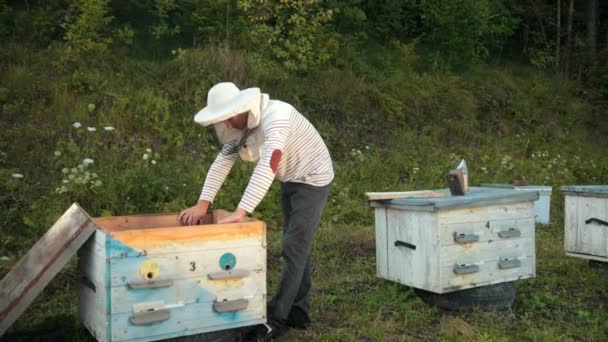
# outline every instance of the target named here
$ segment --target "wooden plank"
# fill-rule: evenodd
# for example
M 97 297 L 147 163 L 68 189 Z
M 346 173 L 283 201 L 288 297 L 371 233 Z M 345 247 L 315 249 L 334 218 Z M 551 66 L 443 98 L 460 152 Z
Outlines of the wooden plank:
M 224 293 L 230 291 L 231 298 L 241 298 L 250 297 L 260 292 L 265 292 L 266 276 L 265 268 L 261 268 L 251 273 L 248 277 L 232 280 L 212 281 L 208 277 L 192 278 L 175 280 L 171 286 L 153 289 L 130 289 L 126 286 L 118 286 L 107 289 L 111 292 L 111 311 L 112 315 L 119 313 L 132 312 L 134 304 L 147 302 L 162 301 L 166 303 L 176 303 L 180 302 L 187 303 L 211 303 Z
M 608 262 L 608 257 L 603 257 L 585 254 L 577 253 L 566 252 L 566 255 L 569 256 L 581 258 L 585 259 L 601 261 L 606 262 Z
M 266 228 L 264 222 L 260 221 L 238 223 L 160 228 L 150 229 L 126 230 L 114 232 L 107 238 L 112 239 L 108 257 L 113 258 L 117 257 L 165 254 L 200 250 L 200 244 L 204 243 L 206 249 L 225 248 L 227 243 L 238 246 L 265 246 Z
M 388 229 L 387 216 L 388 209 L 384 208 L 375 208 L 375 231 L 376 243 L 375 241 L 376 249 L 376 264 L 377 276 L 381 278 L 388 279 L 388 255 L 389 251 L 388 244 L 388 237 L 387 233 Z
M 95 223 L 105 232 L 113 232 L 138 229 L 139 230 L 163 227 L 177 227 L 182 226 L 178 219 L 178 213 L 163 213 L 159 214 L 152 214 L 130 215 L 122 216 L 102 217 L 94 218 Z M 230 215 L 231 212 L 221 209 L 217 209 L 208 213 L 203 219 L 202 225 L 208 225 L 215 224 L 220 220 Z M 245 217 L 243 221 L 244 222 L 258 221 L 250 217 Z
M 438 293 L 443 293 L 477 287 L 535 277 L 535 257 L 524 257 L 519 259 L 521 263 L 521 267 L 506 269 L 499 269 L 498 262 L 494 261 L 485 263 L 479 265 L 479 272 L 460 275 L 455 274 L 453 270 L 454 266 L 446 266 L 441 269 L 442 277 L 442 287 L 440 291 L 435 291 Z
M 394 192 L 366 192 L 366 195 L 370 201 L 377 200 L 383 200 L 403 198 L 412 198 L 431 197 L 433 198 L 444 197 L 447 195 L 443 192 L 422 190 L 420 191 Z
M 82 247 L 78 252 L 78 301 L 79 305 L 78 316 L 83 324 L 99 342 L 103 342 L 108 341 L 108 324 L 106 318 L 108 311 L 110 299 L 108 295 L 109 287 L 109 280 L 106 280 L 106 276 L 109 272 L 109 267 L 102 255 L 97 254 L 89 249 Z M 95 244 L 95 240 L 100 239 L 104 240 L 104 234 L 101 230 L 97 230 L 93 237 L 88 240 L 85 246 L 90 246 Z
M 441 226 L 459 223 L 469 223 L 480 222 L 485 223 L 489 221 L 493 221 L 507 219 L 526 219 L 534 216 L 533 207 L 532 202 L 521 202 L 519 203 L 515 203 L 503 205 L 499 205 L 476 207 L 470 207 L 439 212 L 438 217 L 439 223 Z
M 608 199 L 604 198 L 583 197 L 579 197 L 578 202 L 578 218 L 577 222 L 578 230 L 578 244 L 574 252 L 599 256 L 608 257 L 608 227 L 604 225 L 593 222 L 587 223 L 586 221 L 591 218 L 596 218 L 604 221 L 608 221 Z
M 232 253 L 236 261 L 233 269 L 245 269 L 253 273 L 265 269 L 266 261 L 265 249 L 261 246 L 253 247 L 244 247 L 234 246 L 208 250 L 203 247 L 206 245 L 198 245 L 202 248 L 196 252 L 166 254 L 156 255 L 152 257 L 144 257 L 112 258 L 110 266 L 111 270 L 111 286 L 123 286 L 129 283 L 141 283 L 147 281 L 176 280 L 190 278 L 204 278 L 206 283 L 209 273 L 221 271 L 220 262 L 221 257 L 227 253 Z M 238 284 L 237 280 L 224 280 L 224 284 Z
M 566 252 L 576 252 L 577 250 L 578 240 L 579 236 L 578 231 L 578 202 L 579 196 L 575 196 L 565 195 L 564 220 L 565 220 L 564 224 L 565 234 L 564 247 Z
M 19 262 L 0 282 L 0 337 L 4 333 L 32 302 L 35 298 L 92 234 L 98 228 L 86 212 L 74 203 L 45 234 Z
M 405 212 L 401 210 L 389 210 L 387 219 L 388 225 L 388 267 L 389 279 L 394 280 L 406 285 L 426 289 L 433 291 L 439 289 L 439 272 L 435 271 L 439 269 L 439 235 L 437 229 L 436 214 L 420 212 Z M 405 244 L 396 245 L 398 241 Z
M 249 299 L 249 304 L 246 309 L 234 312 L 218 313 L 214 311 L 211 303 L 196 303 L 167 309 L 170 314 L 168 320 L 148 325 L 135 326 L 129 323 L 129 319 L 133 314 L 132 312 L 119 314 L 111 316 L 112 336 L 111 341 L 153 341 L 173 336 L 189 335 L 198 332 L 216 331 L 222 329 L 238 327 L 265 322 L 266 308 L 266 294 L 261 292 Z
M 440 237 L 442 246 L 449 245 L 458 245 L 454 238 L 454 234 L 464 234 L 468 235 L 472 234 L 478 236 L 478 242 L 486 242 L 491 240 L 496 241 L 514 239 L 509 237 L 503 238 L 499 237 L 499 233 L 510 229 L 514 229 L 518 230 L 520 235 L 518 238 L 534 238 L 534 219 L 530 217 L 521 219 L 508 219 L 460 223 L 445 225 L 440 225 Z
M 511 259 L 511 258 L 534 257 L 534 238 L 521 238 L 519 239 L 505 240 L 480 243 L 474 243 L 459 245 L 451 245 L 442 247 L 441 254 L 441 267 L 449 267 L 458 264 L 472 264 L 485 263 L 493 261 L 497 261 L 506 258 Z

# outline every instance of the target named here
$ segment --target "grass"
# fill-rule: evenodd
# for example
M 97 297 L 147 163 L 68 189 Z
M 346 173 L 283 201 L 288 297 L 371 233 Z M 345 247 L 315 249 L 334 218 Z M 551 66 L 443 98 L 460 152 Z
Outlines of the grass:
M 393 282 L 377 278 L 375 274 L 375 246 L 373 226 L 357 225 L 323 225 L 317 234 L 313 249 L 312 326 L 306 330 L 292 330 L 281 340 L 362 341 L 512 341 L 530 340 L 551 341 L 605 341 L 608 337 L 608 277 L 585 260 L 566 256 L 563 249 L 563 226 L 555 215 L 550 225 L 537 225 L 536 243 L 537 257 L 537 278 L 516 281 L 517 297 L 511 309 L 457 313 L 442 311 L 426 304 L 416 296 L 412 288 Z M 33 303 L 3 338 L 7 341 L 89 341 L 93 340 L 77 319 L 77 305 L 75 264 L 73 259 Z M 273 292 L 280 274 L 280 245 L 281 233 L 279 229 L 270 229 L 268 235 L 268 283 L 269 295 Z M 3 271 L 9 267 L 3 264 Z

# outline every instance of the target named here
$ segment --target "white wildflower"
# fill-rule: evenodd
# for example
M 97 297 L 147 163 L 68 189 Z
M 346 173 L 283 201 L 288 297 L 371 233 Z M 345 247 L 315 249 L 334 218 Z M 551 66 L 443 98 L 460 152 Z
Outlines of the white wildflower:
M 92 178 L 96 178 L 99 176 L 95 173 L 92 173 L 91 176 Z
M 83 159 L 83 163 L 86 167 L 87 166 L 94 163 L 94 160 L 90 158 L 87 158 Z
M 169 187 L 167 186 L 164 187 L 165 190 L 169 190 Z
M 148 160 L 149 156 L 147 153 L 144 153 L 142 157 L 143 160 Z
M 78 129 L 79 128 L 82 126 L 80 122 L 74 122 L 72 125 L 73 127 Z
M 154 165 L 156 165 L 156 160 L 151 160 L 151 163 Z
M 63 154 L 59 151 L 54 151 L 54 155 L 57 157 L 61 156 Z
M 24 176 L 23 174 L 17 173 L 13 173 L 12 176 L 14 178 L 23 178 Z
M 93 132 L 97 130 L 96 129 L 95 127 L 87 127 L 87 129 L 89 132 Z
M 76 168 L 71 168 L 70 172 L 74 174 L 78 172 L 78 169 Z
M 69 169 L 67 168 L 62 168 L 61 172 L 64 174 L 65 174 L 69 173 Z
M 151 153 L 152 151 L 149 147 L 148 149 L 147 147 L 146 152 Z
M 63 179 L 62 182 L 65 183 L 69 183 L 69 180 L 67 179 Z
M 98 187 L 102 185 L 103 184 L 101 180 L 96 180 L 93 184 L 93 185 Z
M 96 107 L 95 104 L 90 103 L 89 105 L 88 103 L 88 111 L 90 112 L 94 111 Z
M 116 129 L 115 128 L 111 126 L 108 126 L 104 127 L 104 130 L 108 131 L 112 131 Z
M 78 164 L 78 170 L 83 171 L 84 171 L 85 166 L 84 164 L 80 164 L 79 166 Z

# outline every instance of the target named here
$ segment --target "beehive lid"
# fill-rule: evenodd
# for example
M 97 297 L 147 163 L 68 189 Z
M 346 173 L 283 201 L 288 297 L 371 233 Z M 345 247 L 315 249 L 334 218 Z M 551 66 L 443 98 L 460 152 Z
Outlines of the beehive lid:
M 562 186 L 560 190 L 566 194 L 582 196 L 607 197 L 608 197 L 608 185 L 571 185 L 569 186 Z
M 421 211 L 431 211 L 460 208 L 477 207 L 493 205 L 517 203 L 537 200 L 539 196 L 537 191 L 519 191 L 511 189 L 484 187 L 471 187 L 469 193 L 464 196 L 451 196 L 448 189 L 434 190 L 437 192 L 443 192 L 447 195 L 445 197 L 425 198 L 405 198 L 380 201 L 370 201 L 372 207 L 390 207 Z
M 78 250 L 95 231 L 98 227 L 91 218 L 78 204 L 74 203 L 38 241 L 0 282 L 0 336 L 2 336 L 6 331 L 25 310 Z
M 481 183 L 480 186 L 482 187 L 486 187 L 501 188 L 518 190 L 535 191 L 546 191 L 551 192 L 552 188 L 551 186 L 535 185 L 517 186 L 509 184 L 484 183 Z

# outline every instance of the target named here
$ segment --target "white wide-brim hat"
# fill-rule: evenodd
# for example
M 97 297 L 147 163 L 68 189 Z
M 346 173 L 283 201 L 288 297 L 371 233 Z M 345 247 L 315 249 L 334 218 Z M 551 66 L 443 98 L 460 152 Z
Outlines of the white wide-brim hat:
M 194 121 L 203 126 L 207 126 L 224 121 L 240 113 L 253 111 L 258 120 L 254 120 L 250 116 L 249 121 L 259 121 L 259 110 L 254 110 L 259 108 L 260 104 L 260 97 L 261 93 L 259 88 L 251 88 L 240 90 L 233 82 L 223 82 L 215 85 L 209 90 L 207 98 L 207 105 L 194 116 Z M 249 122 L 249 127 L 254 122 Z

